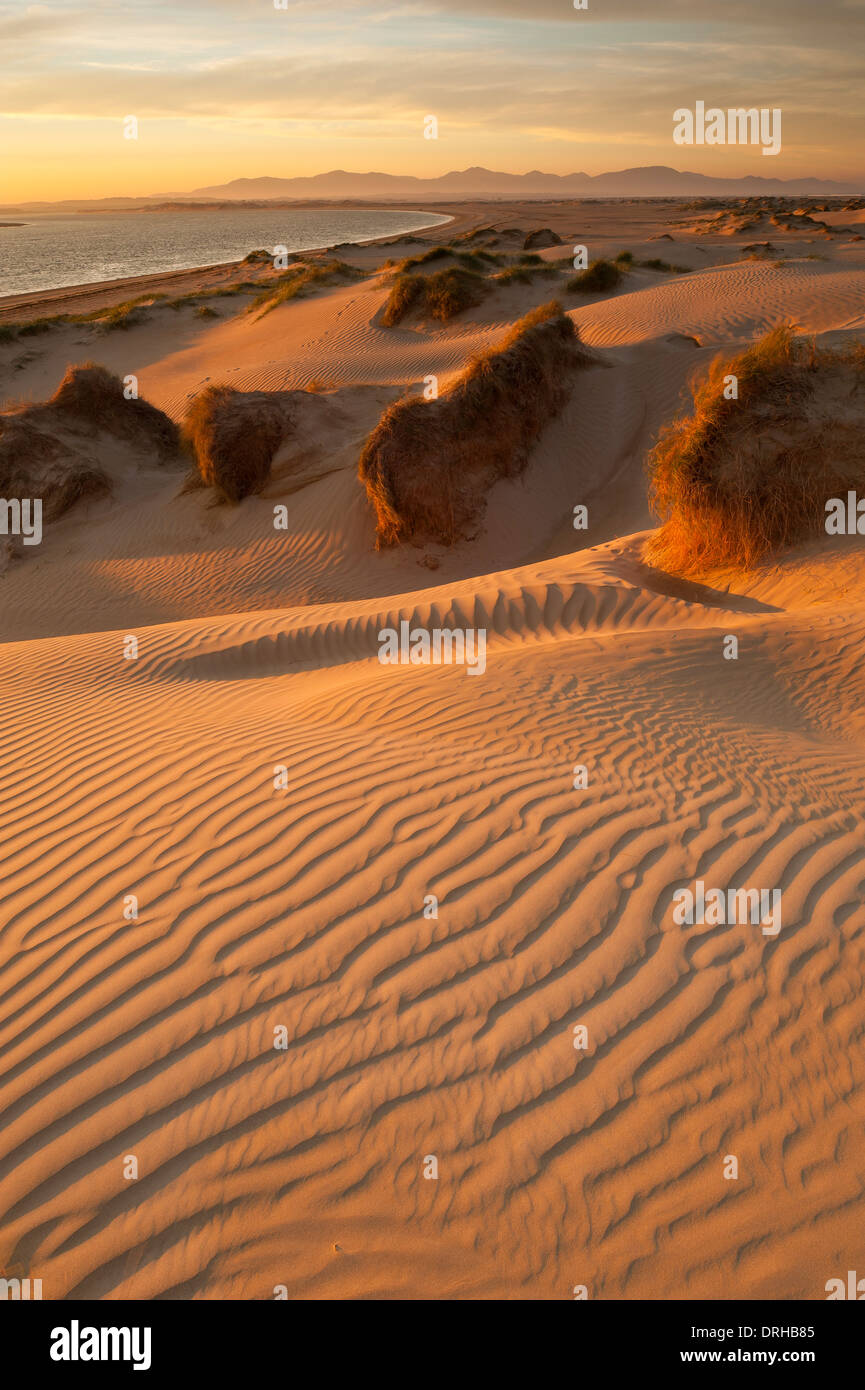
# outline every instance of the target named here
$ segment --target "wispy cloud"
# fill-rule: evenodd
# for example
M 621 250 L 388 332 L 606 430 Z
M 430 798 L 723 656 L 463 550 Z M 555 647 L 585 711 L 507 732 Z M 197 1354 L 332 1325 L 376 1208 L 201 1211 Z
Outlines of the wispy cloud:
M 341 137 L 365 133 L 370 145 L 365 167 L 385 167 L 396 151 L 379 141 L 415 137 L 423 114 L 436 113 L 444 135 L 438 151 L 465 150 L 471 163 L 492 163 L 506 145 L 523 167 L 532 167 L 551 144 L 559 153 L 559 171 L 585 166 L 575 155 L 592 146 L 597 173 L 604 146 L 617 156 L 628 143 L 670 162 L 672 110 L 700 98 L 717 105 L 781 105 L 785 116 L 785 144 L 800 156 L 835 145 L 839 167 L 858 164 L 865 124 L 860 113 L 861 48 L 851 37 L 865 35 L 865 0 L 728 0 L 722 5 L 694 0 L 591 0 L 587 11 L 569 9 L 569 0 L 403 0 L 399 3 L 341 0 L 332 8 L 307 0 L 291 0 L 284 11 L 262 0 L 93 0 L 85 7 L 76 0 L 24 8 L 0 0 L 0 38 L 5 56 L 0 81 L 0 116 L 12 116 L 25 159 L 23 123 L 56 118 L 106 122 L 134 112 L 143 119 L 193 130 L 197 121 L 240 130 L 251 122 L 270 123 L 275 132 L 294 122 L 293 140 L 277 173 L 293 173 L 290 162 L 317 149 L 320 168 L 331 163 Z M 308 131 L 300 151 L 298 128 Z

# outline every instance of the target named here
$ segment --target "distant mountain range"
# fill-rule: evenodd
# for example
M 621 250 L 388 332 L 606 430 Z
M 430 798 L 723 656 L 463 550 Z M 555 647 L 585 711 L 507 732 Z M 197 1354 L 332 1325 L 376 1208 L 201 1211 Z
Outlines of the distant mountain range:
M 3 206 L 0 211 L 124 210 L 147 207 L 165 201 L 301 201 L 448 202 L 469 199 L 553 199 L 621 197 L 740 196 L 848 196 L 865 194 L 865 175 L 857 182 L 836 182 L 815 178 L 782 179 L 752 175 L 736 178 L 717 178 L 662 166 L 629 169 L 592 176 L 584 173 L 557 175 L 534 171 L 524 174 L 512 174 L 476 167 L 428 179 L 374 172 L 356 173 L 338 170 L 313 176 L 238 178 L 224 184 L 201 187 L 188 192 L 172 192 L 135 198 L 75 199 L 56 202 L 31 202 Z
M 382 198 L 401 201 L 417 198 L 447 201 L 472 197 L 521 198 L 562 198 L 593 196 L 767 195 L 776 196 L 807 194 L 818 196 L 862 194 L 865 190 L 865 175 L 858 184 L 845 184 L 814 178 L 784 180 L 751 175 L 740 178 L 712 178 L 703 174 L 678 171 L 664 166 L 650 166 L 591 176 L 584 173 L 557 175 L 534 171 L 522 175 L 492 171 L 479 167 L 449 173 L 433 179 L 378 173 L 352 173 L 340 170 L 309 177 L 236 179 L 228 183 L 194 190 L 192 197 L 241 199 L 288 198 Z

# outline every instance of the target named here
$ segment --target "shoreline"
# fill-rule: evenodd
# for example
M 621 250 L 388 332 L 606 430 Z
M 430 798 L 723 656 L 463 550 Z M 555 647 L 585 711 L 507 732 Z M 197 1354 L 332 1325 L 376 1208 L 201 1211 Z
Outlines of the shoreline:
M 31 317 L 50 316 L 44 312 L 50 308 L 52 314 L 102 307 L 110 307 L 142 294 L 175 289 L 181 293 L 194 277 L 235 273 L 245 258 L 241 257 L 233 260 L 170 270 L 149 272 L 139 276 L 127 276 L 0 296 L 0 323 L 15 319 L 22 309 L 37 310 Z M 290 251 L 290 255 L 314 254 L 347 246 L 364 247 L 392 243 L 407 236 L 423 241 L 429 234 L 446 228 L 462 230 L 462 223 L 473 220 L 448 209 L 436 214 L 449 219 L 410 231 L 390 233 L 349 243 L 340 242 Z M 431 209 L 405 207 L 404 211 L 431 212 Z

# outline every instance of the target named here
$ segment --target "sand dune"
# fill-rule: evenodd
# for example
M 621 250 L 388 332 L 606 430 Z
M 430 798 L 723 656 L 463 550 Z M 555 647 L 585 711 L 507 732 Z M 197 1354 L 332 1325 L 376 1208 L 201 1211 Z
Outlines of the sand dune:
M 637 270 L 614 296 L 565 305 L 602 364 L 575 376 L 568 406 L 540 437 L 524 476 L 495 484 L 479 538 L 456 546 L 374 551 L 374 523 L 355 473 L 360 446 L 386 404 L 433 372 L 446 378 L 550 292 L 548 282 L 501 292 L 449 326 L 377 327 L 387 287 L 379 275 L 287 304 L 261 319 L 236 313 L 170 333 L 166 310 L 104 343 L 107 368 L 140 375 L 141 394 L 179 420 L 188 399 L 209 382 L 278 391 L 319 383 L 263 494 L 230 509 L 180 491 L 182 472 L 132 467 L 118 451 L 114 495 L 78 507 L 4 571 L 0 684 L 2 899 L 0 1246 L 4 1264 L 42 1277 L 45 1298 L 271 1298 L 278 1284 L 293 1298 L 569 1298 L 579 1283 L 595 1298 L 822 1299 L 825 1280 L 861 1259 L 865 945 L 865 686 L 862 540 L 808 543 L 746 576 L 724 572 L 691 583 L 647 566 L 646 451 L 716 349 L 749 341 L 783 318 L 832 343 L 865 328 L 865 254 L 832 249 L 829 261 L 736 262 L 675 276 Z M 696 881 L 782 889 L 783 929 L 772 938 L 753 925 L 677 925 L 672 893 Z M 377 633 L 402 621 L 424 628 L 487 628 L 487 668 L 381 665 Z M 14 374 L 18 392 L 36 398 L 57 386 L 76 329 L 62 329 Z M 678 210 L 639 207 L 645 242 Z M 608 246 L 628 245 L 627 218 L 607 209 Z M 543 224 L 572 233 L 575 209 L 543 210 Z M 277 501 L 290 506 L 287 532 L 271 525 Z M 574 531 L 573 507 L 589 506 L 588 530 Z M 722 1176 L 727 1154 L 739 1157 L 738 1181 Z M 573 1047 L 575 1024 L 589 1029 L 585 1052 Z M 723 658 L 728 634 L 739 637 L 738 660 Z M 4 391 L 17 348 L 3 347 Z M 423 1178 L 425 1156 L 437 1156 L 438 1179 Z

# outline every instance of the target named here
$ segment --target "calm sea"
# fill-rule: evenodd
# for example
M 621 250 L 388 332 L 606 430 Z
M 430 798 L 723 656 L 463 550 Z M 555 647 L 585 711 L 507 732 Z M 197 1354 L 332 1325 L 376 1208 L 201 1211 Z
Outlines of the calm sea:
M 426 212 L 387 210 L 240 210 L 77 214 L 21 217 L 26 225 L 0 227 L 0 296 L 238 260 L 251 250 L 281 245 L 294 252 L 400 234 L 449 222 L 450 218 Z

